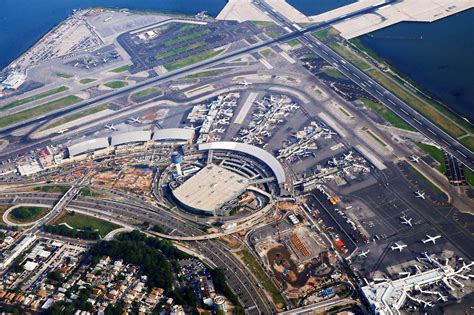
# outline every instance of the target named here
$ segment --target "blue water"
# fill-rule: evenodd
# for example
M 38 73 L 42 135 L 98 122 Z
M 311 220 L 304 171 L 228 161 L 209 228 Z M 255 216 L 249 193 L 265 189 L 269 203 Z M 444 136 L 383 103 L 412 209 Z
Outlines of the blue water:
M 111 7 L 126 8 L 138 10 L 153 10 L 191 15 L 199 12 L 205 10 L 212 16 L 216 16 L 226 4 L 226 0 L 0 0 L 0 69 L 7 65 L 31 47 L 40 38 L 53 27 L 61 22 L 71 13 L 73 9 L 93 7 Z
M 320 14 L 343 6 L 348 4 L 356 2 L 356 0 L 287 0 L 287 4 L 288 3 L 307 16 Z
M 401 23 L 361 37 L 363 43 L 385 59 L 402 73 L 414 81 L 424 90 L 463 116 L 474 122 L 474 10 L 469 10 L 432 23 Z

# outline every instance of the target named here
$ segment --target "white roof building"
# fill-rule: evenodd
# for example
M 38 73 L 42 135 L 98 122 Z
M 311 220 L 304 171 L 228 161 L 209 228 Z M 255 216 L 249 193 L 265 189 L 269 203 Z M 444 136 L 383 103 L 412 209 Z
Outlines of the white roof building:
M 165 141 L 178 140 L 185 141 L 189 142 L 193 140 L 194 136 L 194 129 L 180 128 L 168 128 L 166 129 L 161 129 L 157 130 L 154 132 L 152 140 L 159 142 L 160 141 Z
M 88 140 L 74 144 L 70 146 L 68 146 L 69 156 L 71 157 L 86 153 L 95 151 L 100 149 L 107 148 L 109 145 L 109 141 L 107 137 L 102 137 L 104 138 L 97 138 Z
M 121 133 L 113 133 L 111 136 L 111 144 L 112 146 L 116 146 L 124 144 L 139 142 L 146 142 L 150 140 L 151 138 L 151 131 L 143 130 L 138 130 L 136 131 L 132 131 Z

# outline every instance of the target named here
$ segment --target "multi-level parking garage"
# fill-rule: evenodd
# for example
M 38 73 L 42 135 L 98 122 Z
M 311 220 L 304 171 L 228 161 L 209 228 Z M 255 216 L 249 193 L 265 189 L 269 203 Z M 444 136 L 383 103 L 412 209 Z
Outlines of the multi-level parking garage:
M 260 148 L 247 144 L 232 142 L 213 142 L 198 145 L 192 156 L 185 156 L 181 166 L 184 171 L 180 175 L 172 165 L 161 174 L 158 186 L 170 188 L 165 194 L 171 197 L 172 202 L 176 203 L 181 207 L 191 211 L 207 215 L 213 215 L 217 213 L 226 215 L 222 208 L 232 209 L 229 205 L 233 203 L 246 192 L 250 192 L 258 200 L 256 209 L 262 207 L 281 192 L 280 187 L 284 186 L 287 178 L 284 167 L 271 154 Z

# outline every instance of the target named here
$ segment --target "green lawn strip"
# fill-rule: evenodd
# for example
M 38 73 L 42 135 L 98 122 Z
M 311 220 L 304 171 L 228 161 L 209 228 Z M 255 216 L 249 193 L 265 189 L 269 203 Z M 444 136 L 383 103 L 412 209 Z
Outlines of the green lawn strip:
M 102 104 L 97 106 L 85 109 L 69 115 L 64 116 L 64 117 L 57 120 L 50 125 L 47 125 L 45 129 L 48 129 L 62 125 L 71 121 L 72 121 L 91 115 L 105 110 L 108 108 L 108 104 Z
M 464 176 L 466 181 L 470 186 L 474 186 L 474 172 L 470 171 L 468 168 L 464 167 Z
M 69 74 L 60 72 L 57 72 L 56 75 L 58 77 L 68 79 L 73 77 L 74 75 Z
M 23 121 L 34 117 L 38 117 L 43 115 L 49 112 L 60 109 L 79 102 L 84 99 L 77 96 L 71 95 L 47 103 L 39 106 L 16 113 L 11 115 L 0 117 L 0 128 L 1 128 Z
M 265 34 L 271 38 L 274 38 L 283 34 L 279 31 L 268 31 L 270 32 L 265 32 Z
M 50 210 L 48 207 L 30 206 L 21 206 L 12 210 L 8 215 L 8 219 L 15 223 L 28 223 L 36 221 L 46 215 Z
M 84 78 L 86 79 L 81 79 L 79 82 L 82 84 L 86 84 L 96 81 L 96 79 L 88 78 Z
M 42 186 L 34 187 L 33 190 L 36 191 L 51 193 L 66 193 L 70 188 L 70 186 L 68 185 L 54 185 L 48 186 L 50 185 L 46 185 Z
M 422 143 L 416 143 L 417 146 L 423 151 L 429 155 L 440 164 L 438 168 L 439 171 L 444 174 L 446 171 L 446 167 L 445 163 L 444 154 L 442 150 L 434 146 Z
M 122 88 L 128 85 L 128 83 L 124 81 L 111 81 L 104 84 L 104 86 L 114 89 L 117 89 Z
M 400 117 L 391 111 L 382 104 L 359 96 L 359 100 L 363 102 L 366 106 L 370 108 L 374 111 L 393 126 L 402 129 L 413 131 L 416 130 L 407 123 Z
M 272 53 L 272 50 L 270 49 L 264 49 L 266 50 L 259 51 L 259 54 L 266 58 Z
M 209 71 L 205 71 L 192 74 L 186 76 L 185 78 L 198 78 L 203 77 L 212 76 L 222 71 L 220 70 L 207 70 Z
M 102 193 L 98 192 L 95 190 L 88 187 L 84 187 L 80 189 L 79 195 L 87 197 L 103 197 L 104 195 Z
M 62 223 L 68 224 L 70 226 L 75 229 L 82 230 L 88 230 L 93 231 L 97 230 L 97 231 L 101 237 L 105 236 L 110 232 L 120 227 L 120 226 L 94 217 L 74 212 L 67 212 L 58 219 L 54 221 L 53 225 L 58 225 Z
M 118 73 L 124 72 L 129 70 L 130 66 L 131 65 L 126 65 L 119 67 L 112 70 L 109 72 Z
M 134 98 L 141 98 L 145 97 L 154 93 L 156 93 L 160 91 L 160 89 L 156 87 L 151 87 L 153 88 L 146 89 L 132 94 L 131 97 Z
M 209 29 L 204 29 L 197 32 L 192 33 L 187 35 L 178 37 L 164 42 L 164 45 L 168 47 L 183 42 L 197 38 L 201 37 L 211 32 L 211 30 Z
M 301 43 L 296 39 L 293 39 L 287 42 L 286 43 L 292 47 L 294 47 L 298 45 L 299 44 Z
M 305 59 L 307 59 L 314 60 L 322 58 L 316 54 L 307 54 L 309 55 L 305 55 L 304 58 Z
M 242 250 L 237 253 L 247 266 L 252 272 L 265 289 L 271 296 L 273 301 L 276 305 L 282 309 L 285 309 L 286 303 L 275 284 L 270 279 L 262 268 L 259 263 L 251 253 L 246 250 Z
M 0 110 L 4 110 L 16 107 L 33 101 L 36 100 L 43 98 L 62 92 L 67 91 L 69 88 L 65 86 L 60 86 L 60 87 L 43 92 L 29 97 L 17 100 L 13 102 L 0 107 Z
M 201 41 L 193 43 L 187 46 L 179 47 L 175 49 L 164 52 L 165 53 L 157 54 L 155 57 L 156 60 L 159 60 L 178 55 L 191 50 L 201 47 L 205 45 L 205 42 Z
M 367 71 L 368 74 L 377 81 L 412 107 L 452 136 L 457 138 L 466 134 L 466 132 L 460 128 L 452 121 L 448 119 L 439 112 L 432 106 L 424 102 L 420 99 L 409 92 L 398 84 L 387 77 L 378 70 L 372 69 Z
M 409 168 L 412 173 L 413 173 L 426 183 L 437 192 L 441 194 L 444 194 L 442 190 L 441 190 L 426 177 L 422 174 L 416 169 L 413 166 L 409 165 Z
M 172 71 L 180 68 L 185 67 L 198 62 L 214 57 L 220 54 L 224 51 L 224 49 L 221 49 L 217 50 L 208 50 L 201 53 L 166 64 L 164 66 L 168 71 Z
M 342 79 L 347 80 L 347 77 L 338 70 L 333 68 L 324 68 L 322 71 L 326 74 L 336 79 Z
M 324 41 L 339 34 L 339 32 L 335 29 L 330 27 L 313 33 L 313 35 L 322 41 Z
M 474 151 L 474 136 L 466 136 L 459 139 L 459 141 L 463 144 L 469 149 L 472 151 Z
M 360 70 L 365 71 L 371 67 L 371 65 L 365 61 L 363 59 L 342 46 L 342 45 L 335 43 L 333 43 L 329 46 L 333 49 L 339 54 L 349 61 L 355 66 L 360 69 Z

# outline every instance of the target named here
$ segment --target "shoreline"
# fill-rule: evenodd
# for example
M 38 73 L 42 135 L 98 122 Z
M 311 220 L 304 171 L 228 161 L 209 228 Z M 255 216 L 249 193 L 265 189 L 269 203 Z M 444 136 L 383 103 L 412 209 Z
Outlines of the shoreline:
M 350 45 L 354 46 L 360 51 L 366 54 L 378 62 L 388 65 L 390 71 L 394 74 L 393 78 L 396 79 L 395 75 L 403 81 L 399 83 L 401 83 L 409 90 L 416 95 L 422 98 L 425 98 L 427 102 L 432 102 L 436 104 L 429 104 L 436 108 L 436 105 L 441 106 L 446 110 L 457 116 L 461 119 L 472 125 L 473 125 L 469 118 L 458 112 L 433 95 L 428 89 L 418 82 L 413 79 L 408 75 L 403 72 L 390 60 L 382 56 L 361 41 L 360 37 L 356 37 L 356 38 L 349 40 Z

